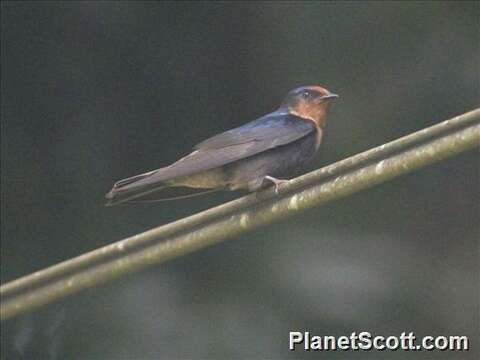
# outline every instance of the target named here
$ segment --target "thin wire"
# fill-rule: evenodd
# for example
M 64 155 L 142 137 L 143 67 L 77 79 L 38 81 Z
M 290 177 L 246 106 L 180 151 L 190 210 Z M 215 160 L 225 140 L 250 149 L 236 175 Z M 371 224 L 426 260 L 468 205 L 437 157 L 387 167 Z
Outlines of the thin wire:
M 339 175 L 338 167 L 351 168 L 346 160 L 295 179 L 285 186 L 279 198 L 268 192 L 262 196 L 251 195 L 217 207 L 178 221 L 146 232 L 97 250 L 116 248 L 123 255 L 102 264 L 87 262 L 84 269 L 79 268 L 70 275 L 66 272 L 58 275 L 57 281 L 53 277 L 50 284 L 28 287 L 27 284 L 35 284 L 36 273 L 15 281 L 23 280 L 21 288 L 25 293 L 14 296 L 7 284 L 2 287 L 1 319 L 6 318 L 71 294 L 83 288 L 92 286 L 151 264 L 165 261 L 209 245 L 213 243 L 289 215 L 300 209 L 314 206 L 389 179 L 480 144 L 480 126 L 471 126 L 425 144 L 373 164 L 340 176 L 333 180 L 319 183 L 326 176 Z M 465 127 L 465 123 L 474 125 L 480 122 L 480 109 L 436 125 L 446 127 L 450 130 Z M 366 158 L 378 157 L 378 150 L 382 154 L 389 143 L 353 157 L 364 163 Z M 414 143 L 411 137 L 425 136 L 426 129 L 390 143 L 396 144 L 400 141 Z M 242 212 L 226 211 L 231 207 L 235 210 L 246 203 L 258 205 Z M 132 241 L 135 252 L 127 253 L 125 247 Z M 200 226 L 194 231 L 188 232 L 192 224 Z M 164 239 L 170 233 L 170 240 L 158 243 L 158 239 Z M 344 190 L 338 192 L 338 186 L 344 184 Z M 138 243 L 150 246 L 139 249 Z M 392 150 L 399 150 L 398 145 L 394 145 Z M 215 213 L 223 215 L 222 217 L 213 217 Z M 452 122 L 463 125 L 452 126 Z M 44 275 L 48 268 L 39 273 Z M 80 259 L 76 258 L 64 263 Z M 354 165 L 359 166 L 357 160 Z M 286 195 L 295 191 L 292 195 Z
M 154 235 L 147 232 L 143 237 L 134 236 L 113 244 L 105 246 L 31 274 L 9 282 L 0 287 L 0 296 L 6 297 L 30 288 L 39 286 L 44 283 L 59 276 L 63 276 L 67 273 L 111 259 L 116 256 L 122 256 L 128 251 L 133 251 L 137 248 L 144 246 L 152 241 L 157 241 L 172 236 L 177 233 L 186 232 L 199 224 L 214 220 L 237 212 L 258 202 L 260 197 L 254 195 L 249 195 L 225 204 L 220 208 L 215 207 L 175 222 L 163 226 L 160 231 L 156 230 Z M 427 140 L 464 127 L 479 121 L 480 115 L 480 108 L 466 113 L 377 147 L 345 159 L 291 181 L 288 187 L 294 189 L 296 183 L 306 186 L 313 182 L 317 182 L 322 179 L 335 176 L 343 172 L 365 164 L 371 161 L 402 150 Z M 266 200 L 276 196 L 272 191 L 262 195 L 261 199 Z

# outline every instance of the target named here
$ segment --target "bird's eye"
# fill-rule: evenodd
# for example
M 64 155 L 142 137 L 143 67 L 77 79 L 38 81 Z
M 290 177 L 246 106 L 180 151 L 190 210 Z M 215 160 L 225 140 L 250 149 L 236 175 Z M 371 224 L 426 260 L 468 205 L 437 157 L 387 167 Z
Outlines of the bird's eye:
M 309 91 L 303 91 L 302 93 L 302 97 L 305 99 L 307 99 L 311 97 L 311 92 Z

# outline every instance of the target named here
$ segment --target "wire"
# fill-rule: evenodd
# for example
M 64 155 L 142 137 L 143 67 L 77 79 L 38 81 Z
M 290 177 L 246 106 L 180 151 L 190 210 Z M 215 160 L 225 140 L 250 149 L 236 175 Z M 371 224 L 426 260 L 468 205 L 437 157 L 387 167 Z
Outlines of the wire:
M 1 304 L 0 315 L 2 320 L 65 297 L 87 287 L 91 287 L 129 272 L 135 271 L 152 264 L 157 264 L 191 252 L 294 214 L 300 210 L 311 208 L 369 187 L 480 145 L 480 108 L 338 162 L 295 179 L 283 186 L 278 196 L 271 190 L 250 195 L 131 237 L 10 282 L 0 287 Z

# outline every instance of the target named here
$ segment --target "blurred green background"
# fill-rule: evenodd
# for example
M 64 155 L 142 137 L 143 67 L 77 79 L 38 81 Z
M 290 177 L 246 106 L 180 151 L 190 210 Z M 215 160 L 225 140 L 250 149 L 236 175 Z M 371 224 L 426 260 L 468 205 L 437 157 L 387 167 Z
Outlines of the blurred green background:
M 326 165 L 479 106 L 479 2 L 262 2 L 258 3 L 190 2 L 1 2 L 1 283 L 126 237 L 240 196 L 231 192 L 169 203 L 104 208 L 103 197 L 115 180 L 164 166 L 188 152 L 194 144 L 214 134 L 242 124 L 274 109 L 288 90 L 302 84 L 321 84 L 342 96 L 333 106 L 320 154 L 308 170 Z M 350 358 L 479 359 L 479 152 L 472 151 L 361 193 L 163 265 L 117 280 L 38 311 L 3 323 L 1 355 L 5 359 L 105 359 Z M 288 331 L 307 331 L 320 335 L 343 335 L 365 330 L 382 335 L 398 335 L 404 331 L 424 335 L 469 335 L 470 352 L 345 352 L 313 353 L 288 351 Z

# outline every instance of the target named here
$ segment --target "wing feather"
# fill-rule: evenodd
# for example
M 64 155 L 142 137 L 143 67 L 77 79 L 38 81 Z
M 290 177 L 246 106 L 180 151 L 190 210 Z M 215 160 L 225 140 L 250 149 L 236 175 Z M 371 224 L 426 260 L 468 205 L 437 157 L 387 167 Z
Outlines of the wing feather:
M 293 115 L 281 113 L 273 113 L 242 126 L 225 132 L 205 140 L 194 147 L 195 151 L 169 166 L 140 175 L 137 181 L 130 181 L 135 177 L 116 183 L 122 185 L 115 190 L 128 191 L 160 184 L 175 178 L 189 175 L 221 166 L 246 158 L 281 145 L 285 145 L 303 137 L 317 129 L 311 121 Z

